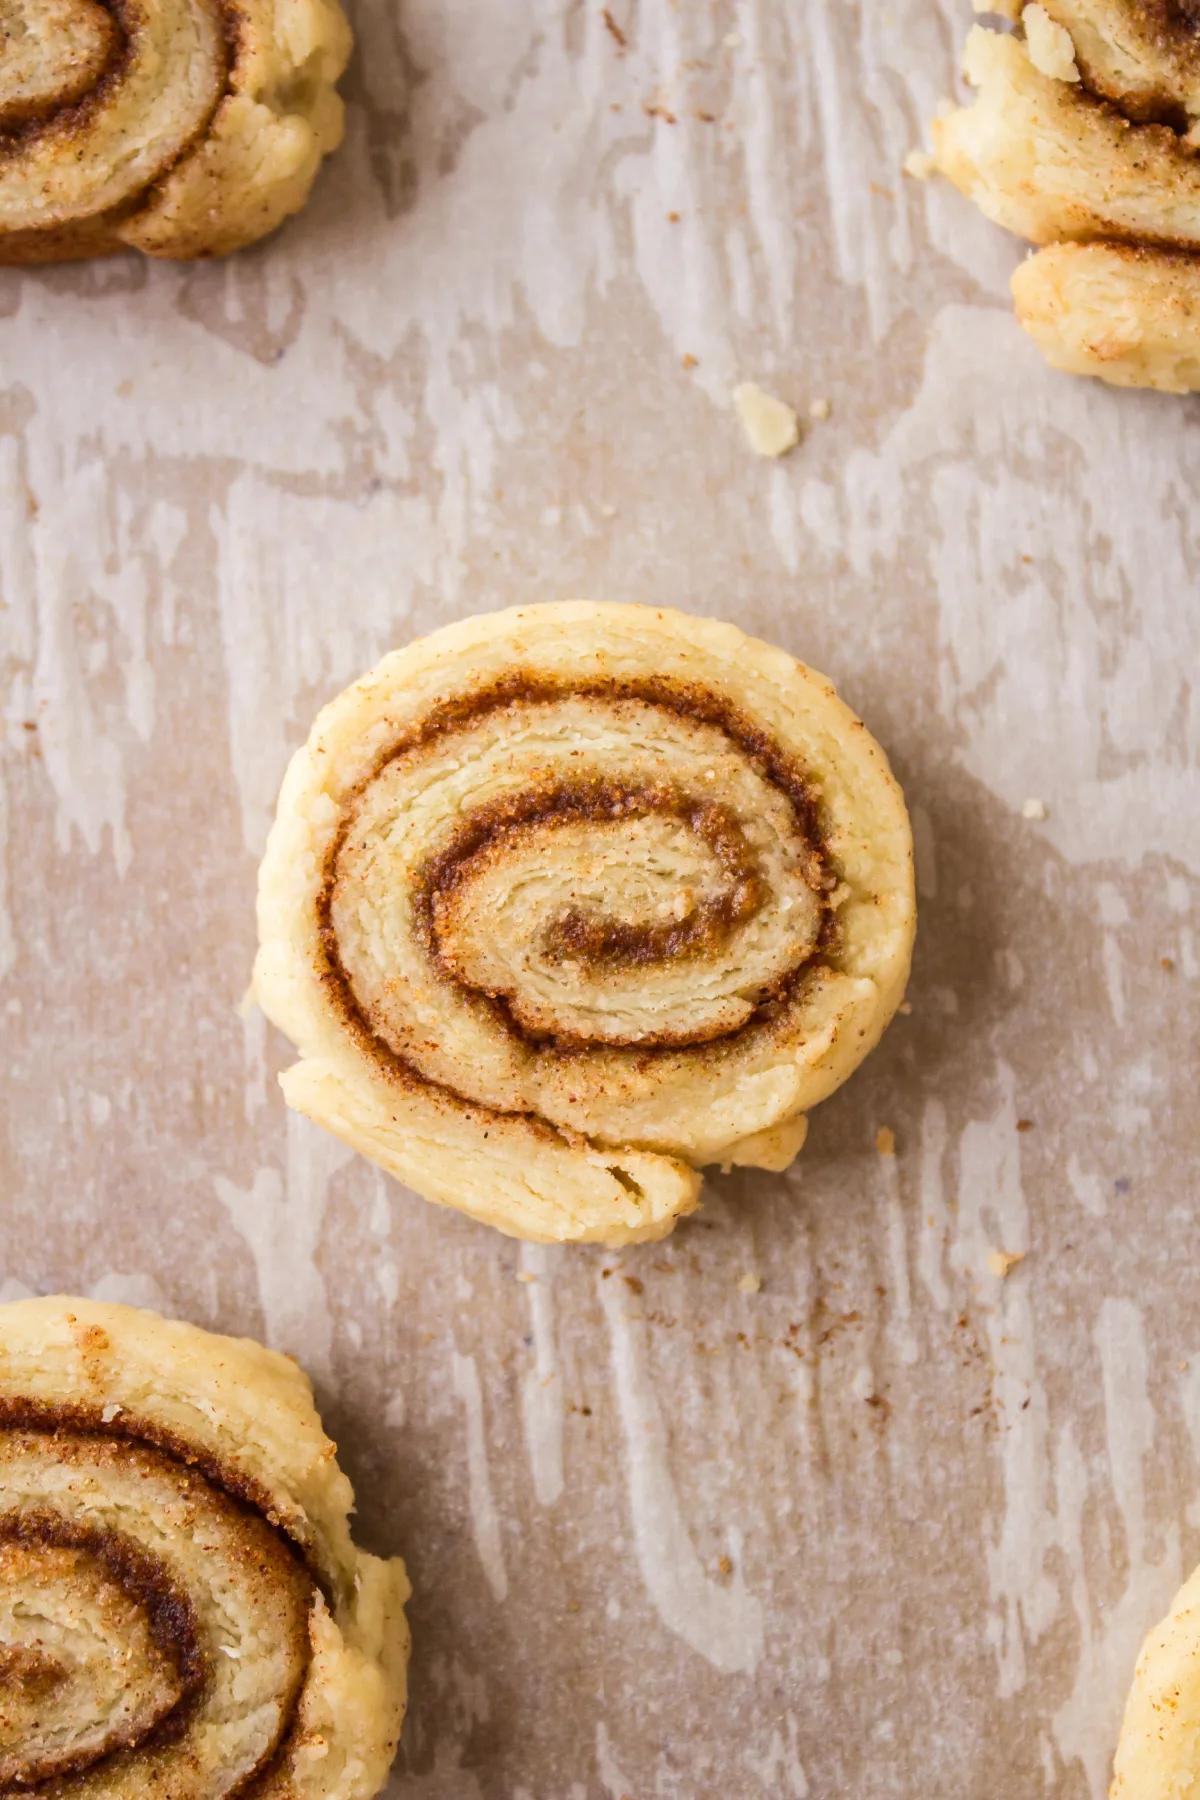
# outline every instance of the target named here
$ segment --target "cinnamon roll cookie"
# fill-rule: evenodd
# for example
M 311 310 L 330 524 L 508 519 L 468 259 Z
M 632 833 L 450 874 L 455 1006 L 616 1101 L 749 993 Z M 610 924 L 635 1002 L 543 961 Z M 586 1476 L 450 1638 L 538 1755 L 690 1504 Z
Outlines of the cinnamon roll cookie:
M 9 0 L 0 11 L 0 264 L 38 263 L 104 254 L 129 246 L 158 257 L 184 259 L 224 254 L 264 236 L 304 204 L 323 157 L 342 139 L 342 105 L 334 86 L 350 55 L 350 32 L 337 0 Z
M 1114 1764 L 1110 1800 L 1190 1800 L 1200 1792 L 1200 1573 L 1198 1569 L 1177 1593 L 1165 1618 L 1149 1632 L 1140 1652 L 1127 1702 Z
M 882 752 L 824 677 L 728 625 L 645 607 L 568 602 L 473 617 L 395 653 L 325 708 L 288 770 L 260 876 L 256 998 L 302 1054 L 282 1079 L 286 1099 L 423 1194 L 522 1238 L 620 1243 L 659 1238 L 696 1204 L 703 1165 L 786 1168 L 805 1136 L 807 1110 L 839 1086 L 876 1042 L 903 995 L 915 929 L 911 842 L 903 799 Z
M 1169 0 L 1042 0 L 1024 7 L 1016 36 L 974 27 L 966 40 L 965 71 L 978 96 L 969 107 L 952 109 L 933 123 L 934 165 L 992 219 L 1043 249 L 1020 265 L 1012 281 L 1018 319 L 1053 365 L 1074 373 L 1095 375 L 1113 384 L 1185 392 L 1200 387 L 1200 29 L 1192 11 Z
M 57 1297 L 0 1306 L 0 1795 L 35 1793 L 44 1800 L 224 1800 L 370 1800 L 385 1782 L 403 1718 L 408 1637 L 402 1608 L 409 1591 L 402 1564 L 359 1553 L 349 1535 L 350 1487 L 315 1411 L 308 1382 L 293 1362 L 246 1340 L 224 1338 L 132 1308 Z

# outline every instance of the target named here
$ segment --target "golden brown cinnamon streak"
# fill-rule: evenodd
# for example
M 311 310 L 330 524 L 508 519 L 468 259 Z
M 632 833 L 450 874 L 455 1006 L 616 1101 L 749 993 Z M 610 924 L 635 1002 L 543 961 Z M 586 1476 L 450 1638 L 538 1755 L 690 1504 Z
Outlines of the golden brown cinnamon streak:
M 1019 267 L 1012 281 L 1019 320 L 1054 366 L 1122 385 L 1183 392 L 1200 387 L 1200 17 L 1168 0 L 1046 0 L 1024 7 L 1018 36 L 973 27 L 966 44 L 965 73 L 978 93 L 973 105 L 952 110 L 933 123 L 934 164 L 992 219 L 1043 248 Z
M 473 617 L 394 653 L 325 708 L 288 770 L 260 876 L 256 998 L 302 1053 L 282 1079 L 286 1099 L 425 1195 L 520 1237 L 617 1243 L 658 1238 L 696 1204 L 704 1164 L 785 1168 L 802 1144 L 807 1110 L 840 1084 L 876 1042 L 903 995 L 915 927 L 910 831 L 902 797 L 882 752 L 822 676 L 726 624 L 646 607 L 570 602 Z
M 225 1338 L 133 1308 L 55 1297 L 0 1306 L 0 1797 L 34 1793 L 42 1800 L 226 1800 L 370 1800 L 384 1785 L 403 1718 L 408 1637 L 402 1608 L 409 1591 L 403 1567 L 357 1551 L 347 1528 L 353 1496 L 315 1411 L 308 1382 L 293 1362 L 250 1341 Z
M 0 11 L 0 263 L 17 264 L 66 260 L 133 247 L 155 257 L 186 259 L 223 254 L 261 238 L 303 205 L 323 157 L 341 141 L 343 110 L 334 85 L 349 56 L 350 32 L 337 0 L 6 0 Z

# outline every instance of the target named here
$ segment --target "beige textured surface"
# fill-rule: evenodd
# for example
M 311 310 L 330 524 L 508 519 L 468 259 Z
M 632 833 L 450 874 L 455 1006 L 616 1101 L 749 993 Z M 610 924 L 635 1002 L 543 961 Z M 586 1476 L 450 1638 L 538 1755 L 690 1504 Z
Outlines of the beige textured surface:
M 359 1536 L 410 1561 L 414 1683 L 395 1800 L 771 1800 L 834 1796 L 1084 1800 L 1102 1793 L 1138 1645 L 1200 1553 L 1200 1323 L 1194 1299 L 1199 822 L 1196 800 L 1200 449 L 1191 404 L 1054 374 L 1012 319 L 1006 284 L 1020 249 L 946 185 L 907 182 L 899 166 L 955 79 L 968 9 L 907 0 L 612 6 L 623 48 L 592 5 L 372 0 L 356 8 L 346 144 L 280 238 L 224 266 L 180 269 L 129 261 L 4 278 L 0 505 L 7 793 L 3 1276 L 9 1292 L 66 1285 L 136 1296 L 303 1353 L 360 1499 Z M 577 593 L 669 603 L 728 618 L 826 670 L 890 754 L 917 818 L 922 913 L 911 1004 L 852 1082 L 819 1109 L 794 1170 L 722 1177 L 668 1246 L 627 1253 L 528 1251 L 413 1199 L 284 1110 L 273 1080 L 289 1051 L 237 1007 L 254 953 L 253 878 L 278 780 L 318 705 L 399 640 L 476 609 Z M 741 379 L 833 413 L 777 464 L 750 456 L 728 398 Z M 1029 1252 L 1002 1281 L 987 1266 L 994 1250 Z

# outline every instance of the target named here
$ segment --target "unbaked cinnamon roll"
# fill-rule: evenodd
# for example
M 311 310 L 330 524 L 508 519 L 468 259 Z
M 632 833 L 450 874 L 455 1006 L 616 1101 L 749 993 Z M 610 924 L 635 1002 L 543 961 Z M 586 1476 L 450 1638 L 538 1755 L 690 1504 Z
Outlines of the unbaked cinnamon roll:
M 402 1564 L 361 1554 L 349 1539 L 350 1488 L 315 1412 L 308 1383 L 294 1363 L 247 1340 L 223 1338 L 131 1308 L 59 1297 L 0 1306 L 0 1794 L 59 1800 L 225 1800 L 370 1800 L 385 1782 L 403 1718 L 408 1637 L 402 1608 L 409 1591 Z
M 65 260 L 133 247 L 153 256 L 185 259 L 223 254 L 261 238 L 304 204 L 322 159 L 342 138 L 342 105 L 333 87 L 348 58 L 351 34 L 335 0 L 10 0 L 0 12 L 0 263 L 15 264 Z
M 1198 1569 L 1177 1593 L 1165 1618 L 1149 1632 L 1140 1652 L 1126 1706 L 1115 1758 L 1110 1800 L 1188 1800 L 1200 1790 L 1200 1573 Z
M 804 1140 L 807 1110 L 840 1084 L 876 1042 L 903 995 L 915 931 L 911 843 L 905 804 L 881 750 L 823 677 L 728 625 L 643 607 L 570 602 L 471 618 L 393 654 L 324 709 L 288 771 L 260 876 L 256 997 L 302 1054 L 282 1080 L 286 1099 L 425 1195 L 522 1238 L 619 1243 L 658 1238 L 696 1204 L 703 1165 L 785 1168 Z
M 1114 383 L 1182 393 L 1200 386 L 1200 30 L 1187 9 L 1164 0 L 1048 0 L 1024 7 L 1020 36 L 973 28 L 966 43 L 965 72 L 978 93 L 972 106 L 952 110 L 933 123 L 934 164 L 992 219 L 1045 249 L 1022 264 L 1013 279 L 1018 318 L 1054 366 Z

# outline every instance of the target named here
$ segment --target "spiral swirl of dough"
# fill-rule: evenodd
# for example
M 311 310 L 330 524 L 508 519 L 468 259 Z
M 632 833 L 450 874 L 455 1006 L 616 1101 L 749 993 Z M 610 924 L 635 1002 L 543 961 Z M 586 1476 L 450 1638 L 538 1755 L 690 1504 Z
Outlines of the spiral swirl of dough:
M 1200 387 L 1200 27 L 1174 0 L 1045 0 L 1023 8 L 1021 36 L 973 28 L 966 43 L 965 72 L 979 93 L 971 106 L 951 111 L 933 124 L 935 165 L 992 219 L 1044 249 L 1021 264 L 1012 280 L 1018 319 L 1054 366 L 1121 385 L 1184 392 Z
M 903 801 L 881 751 L 823 678 L 729 626 L 648 608 L 577 603 L 521 609 L 466 621 L 394 654 L 324 710 L 290 768 L 260 876 L 257 998 L 303 1053 L 283 1079 L 286 1098 L 425 1194 L 523 1237 L 623 1242 L 660 1236 L 695 1203 L 705 1163 L 785 1168 L 803 1141 L 806 1110 L 837 1086 L 875 1043 L 904 992 L 914 927 L 910 836 Z
M 45 1800 L 141 1800 L 149 1793 L 187 1800 L 371 1800 L 385 1781 L 403 1717 L 407 1644 L 404 1567 L 356 1552 L 346 1525 L 352 1494 L 314 1410 L 309 1385 L 294 1364 L 247 1341 L 222 1338 L 130 1308 L 55 1297 L 0 1306 L 0 1796 L 35 1792 Z
M 75 0 L 4 0 L 0 7 L 0 262 L 11 264 L 64 260 L 134 247 L 154 256 L 185 259 L 226 253 L 264 236 L 304 203 L 323 156 L 342 138 L 342 106 L 333 86 L 349 55 L 350 31 L 335 0 Z

